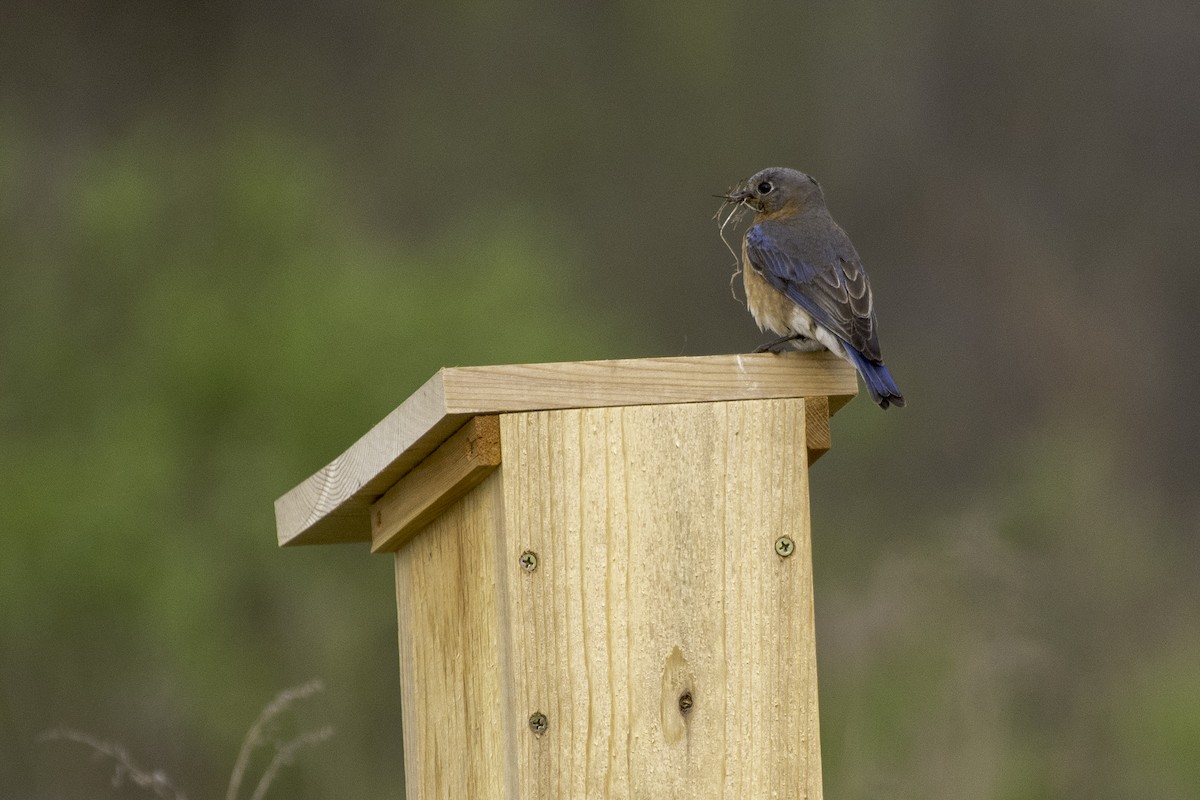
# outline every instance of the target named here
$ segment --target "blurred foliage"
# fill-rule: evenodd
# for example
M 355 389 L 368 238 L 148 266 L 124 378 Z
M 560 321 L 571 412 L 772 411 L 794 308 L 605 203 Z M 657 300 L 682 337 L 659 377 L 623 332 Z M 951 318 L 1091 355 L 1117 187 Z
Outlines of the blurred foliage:
M 385 785 L 399 778 L 394 636 L 389 564 L 356 548 L 280 553 L 273 544 L 272 500 L 351 441 L 444 363 L 563 359 L 603 353 L 597 342 L 621 342 L 630 322 L 613 309 L 566 311 L 563 265 L 572 261 L 571 243 L 518 207 L 503 209 L 457 236 L 420 248 L 360 230 L 338 210 L 346 193 L 319 159 L 280 134 L 257 132 L 201 150 L 176 148 L 158 133 L 138 134 L 93 158 L 64 188 L 56 223 L 22 232 L 37 260 L 6 256 L 4 334 L 2 481 L 17 502 L 6 504 L 0 578 L 4 593 L 3 684 L 7 715 L 20 723 L 4 746 L 26 754 L 2 762 L 28 782 L 35 764 L 59 763 L 65 754 L 31 750 L 33 726 L 69 723 L 145 751 L 151 742 L 186 753 L 196 775 L 175 776 L 181 785 L 221 785 L 252 713 L 282 684 L 319 672 L 331 686 L 328 716 L 356 720 L 365 708 L 381 709 L 336 755 L 306 754 L 309 762 L 337 763 L 341 779 L 360 771 Z M 68 772 L 71 781 L 42 788 L 47 796 L 89 796 L 97 784 Z M 374 680 L 358 678 L 360 659 L 370 663 Z
M 826 795 L 841 798 L 1193 798 L 1200 795 L 1195 743 L 1200 739 L 1200 491 L 1197 347 L 1200 239 L 1200 13 L 1183 1 L 1076 3 L 718 4 L 381 2 L 43 4 L 17 0 L 0 11 L 0 579 L 0 783 L 11 796 L 73 798 L 104 792 L 104 769 L 34 737 L 61 724 L 119 742 L 197 797 L 217 795 L 255 712 L 282 687 L 321 677 L 329 691 L 299 712 L 302 729 L 332 724 L 339 732 L 281 779 L 276 797 L 398 797 L 401 774 L 391 569 L 356 546 L 277 551 L 270 503 L 349 444 L 443 365 L 746 351 L 761 340 L 725 285 L 733 263 L 715 234 L 713 194 L 769 163 L 816 173 L 873 274 L 886 355 L 911 404 L 898 414 L 855 402 L 834 420 L 834 447 L 812 474 Z
M 954 502 L 955 514 L 926 511 L 928 528 L 909 540 L 885 535 L 870 553 L 859 553 L 853 580 L 825 579 L 832 595 L 819 598 L 817 622 L 821 671 L 827 785 L 845 787 L 851 796 L 1046 798 L 1190 797 L 1198 785 L 1191 751 L 1200 717 L 1195 633 L 1200 622 L 1190 567 L 1192 544 L 1175 540 L 1160 503 L 1125 486 L 1110 444 L 1073 420 L 1064 418 L 1038 435 L 995 454 L 993 482 Z M 817 567 L 849 563 L 850 555 L 822 558 L 836 543 L 817 540 L 814 556 Z M 814 530 L 838 530 L 838 513 L 818 511 Z

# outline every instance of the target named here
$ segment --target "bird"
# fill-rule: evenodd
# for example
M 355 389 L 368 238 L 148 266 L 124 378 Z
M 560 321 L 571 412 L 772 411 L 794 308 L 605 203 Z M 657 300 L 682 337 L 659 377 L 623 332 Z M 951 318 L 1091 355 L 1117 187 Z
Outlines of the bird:
M 747 306 L 760 330 L 775 333 L 780 337 L 759 347 L 755 352 L 780 352 L 786 347 L 810 351 L 825 348 L 855 366 L 873 401 L 885 410 L 890 406 L 904 407 L 905 400 L 882 358 L 872 290 L 864 266 L 848 235 L 830 216 L 820 184 L 809 175 L 791 168 L 773 167 L 761 170 L 723 195 L 722 209 L 734 205 L 721 227 L 743 206 L 756 212 L 751 225 L 743 237 L 741 263 Z

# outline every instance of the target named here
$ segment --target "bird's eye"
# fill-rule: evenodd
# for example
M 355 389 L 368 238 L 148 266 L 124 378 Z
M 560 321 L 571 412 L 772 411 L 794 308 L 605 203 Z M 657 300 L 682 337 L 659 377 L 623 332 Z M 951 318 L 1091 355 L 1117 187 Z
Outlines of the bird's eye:
M 768 194 L 774 189 L 773 184 L 768 181 L 764 181 L 757 185 L 757 190 L 759 194 L 764 195 Z

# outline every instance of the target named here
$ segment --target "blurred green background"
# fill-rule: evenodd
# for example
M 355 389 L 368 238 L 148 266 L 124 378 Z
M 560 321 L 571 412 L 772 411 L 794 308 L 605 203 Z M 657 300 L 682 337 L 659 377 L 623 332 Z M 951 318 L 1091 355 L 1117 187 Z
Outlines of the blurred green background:
M 269 796 L 299 798 L 403 796 L 391 562 L 356 546 L 276 550 L 272 502 L 381 419 L 440 366 L 749 351 L 763 339 L 727 287 L 734 262 L 716 235 L 714 195 L 765 165 L 792 165 L 817 175 L 873 275 L 886 357 L 910 404 L 884 415 L 861 397 L 834 420 L 834 447 L 812 476 L 825 795 L 835 799 L 1200 798 L 1200 425 L 1193 405 L 1200 388 L 1200 9 L 1193 0 L 1032 3 L 1024 0 L 800 3 L 558 2 L 37 2 L 8 0 L 0 10 L 0 797 L 26 798 L 139 797 L 108 785 L 109 770 L 76 745 L 34 739 L 61 724 L 124 743 L 143 765 L 164 769 L 193 799 L 222 796 L 242 734 L 277 690 L 320 676 L 328 690 L 296 709 L 297 730 L 331 723 L 338 733 L 286 772 Z

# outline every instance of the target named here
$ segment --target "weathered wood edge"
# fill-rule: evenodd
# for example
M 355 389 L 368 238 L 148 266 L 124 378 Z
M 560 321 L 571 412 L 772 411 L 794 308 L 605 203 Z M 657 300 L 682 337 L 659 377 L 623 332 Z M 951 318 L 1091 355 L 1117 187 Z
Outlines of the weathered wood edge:
M 830 449 L 832 444 L 832 438 L 829 420 L 831 415 L 828 397 L 812 397 L 805 400 L 805 439 L 808 452 L 808 461 L 809 467 Z
M 441 370 L 334 460 L 275 501 L 278 545 L 338 543 L 370 539 L 369 504 L 463 424 L 471 415 L 447 415 L 445 408 L 442 374 Z
M 448 412 L 481 413 L 483 407 L 500 413 L 565 408 L 578 408 L 820 396 L 829 397 L 832 411 L 838 410 L 857 393 L 857 378 L 852 366 L 826 351 L 813 353 L 761 354 L 590 361 L 442 369 L 446 404 Z
M 431 521 L 453 502 L 479 483 L 501 463 L 500 429 L 498 415 L 479 415 L 472 418 L 433 452 L 402 477 L 371 505 L 372 553 L 395 551 L 418 530 Z
M 278 544 L 282 546 L 371 541 L 370 505 L 473 416 L 516 411 L 796 397 L 827 397 L 831 416 L 857 394 L 857 376 L 852 366 L 827 352 L 805 353 L 725 355 L 443 368 L 337 458 L 275 501 Z

